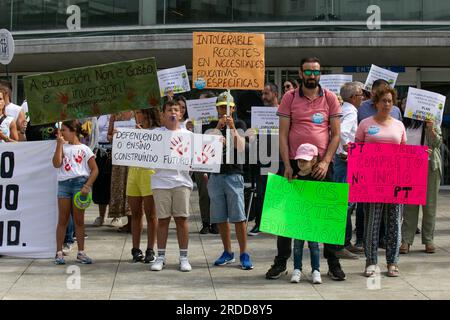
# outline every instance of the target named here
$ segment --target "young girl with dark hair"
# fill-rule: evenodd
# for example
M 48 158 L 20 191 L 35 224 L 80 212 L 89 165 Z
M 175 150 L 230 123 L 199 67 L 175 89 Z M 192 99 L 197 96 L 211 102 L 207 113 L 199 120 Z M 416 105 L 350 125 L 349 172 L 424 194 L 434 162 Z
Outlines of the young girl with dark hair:
M 91 264 L 92 260 L 84 253 L 84 210 L 80 209 L 73 205 L 73 199 L 76 193 L 80 192 L 82 197 L 86 197 L 91 191 L 92 186 L 98 174 L 98 170 L 93 152 L 85 145 L 81 144 L 80 138 L 83 134 L 80 122 L 77 120 L 63 122 L 57 134 L 57 144 L 53 159 L 53 166 L 58 169 L 58 210 L 59 208 L 58 223 L 56 233 L 56 242 L 57 250 L 54 263 L 60 265 L 65 264 L 62 248 L 67 226 L 72 209 L 78 246 L 77 260 L 81 263 L 86 264 Z

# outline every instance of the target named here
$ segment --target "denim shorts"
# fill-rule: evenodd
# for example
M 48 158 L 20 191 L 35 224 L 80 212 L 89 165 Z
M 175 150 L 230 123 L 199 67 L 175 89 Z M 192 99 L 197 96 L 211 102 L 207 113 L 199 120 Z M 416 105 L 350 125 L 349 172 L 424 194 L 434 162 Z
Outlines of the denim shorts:
M 211 223 L 222 223 L 227 222 L 236 223 L 241 222 L 246 220 L 244 198 L 244 177 L 240 174 L 211 174 L 208 183 L 208 192 L 210 199 Z
M 82 188 L 88 179 L 88 177 L 79 177 L 66 180 L 58 182 L 58 198 L 67 198 L 72 199 L 76 193 L 78 193 Z

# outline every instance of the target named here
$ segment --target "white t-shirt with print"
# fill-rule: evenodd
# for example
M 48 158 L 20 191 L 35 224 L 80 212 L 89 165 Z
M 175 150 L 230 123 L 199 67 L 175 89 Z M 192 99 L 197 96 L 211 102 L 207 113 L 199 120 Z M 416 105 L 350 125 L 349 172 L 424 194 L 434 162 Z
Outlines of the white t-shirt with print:
M 156 173 L 152 176 L 151 181 L 151 185 L 152 189 L 171 189 L 179 187 L 187 187 L 191 189 L 193 188 L 193 183 L 189 173 L 189 171 L 183 171 L 163 169 L 155 169 Z M 166 128 L 162 126 L 162 128 L 153 129 L 156 131 L 171 131 Z M 180 129 L 175 132 L 190 133 L 192 133 L 185 129 Z
M 58 181 L 63 181 L 74 178 L 81 177 L 89 177 L 90 173 L 88 162 L 94 155 L 91 149 L 87 146 L 83 144 L 74 145 L 68 144 L 63 144 L 63 161 L 61 166 L 58 170 Z

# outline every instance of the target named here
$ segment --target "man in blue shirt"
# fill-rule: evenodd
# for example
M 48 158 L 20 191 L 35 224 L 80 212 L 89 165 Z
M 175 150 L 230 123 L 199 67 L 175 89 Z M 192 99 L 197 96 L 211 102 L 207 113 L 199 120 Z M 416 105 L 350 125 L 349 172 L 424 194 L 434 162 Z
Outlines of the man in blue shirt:
M 369 99 L 362 103 L 358 110 L 358 124 L 363 120 L 372 116 L 376 114 L 378 112 L 377 111 L 372 100 L 373 99 Z M 382 86 L 389 86 L 389 84 L 386 80 L 382 79 L 378 79 L 373 83 L 372 88 L 372 97 L 373 97 L 376 91 Z M 391 114 L 392 117 L 400 121 L 402 121 L 402 115 L 400 109 L 396 106 L 394 104 Z

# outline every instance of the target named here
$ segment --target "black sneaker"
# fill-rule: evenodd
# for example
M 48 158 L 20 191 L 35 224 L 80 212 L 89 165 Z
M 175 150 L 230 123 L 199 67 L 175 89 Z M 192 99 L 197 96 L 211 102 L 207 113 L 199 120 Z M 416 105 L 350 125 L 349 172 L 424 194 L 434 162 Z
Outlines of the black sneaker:
M 248 233 L 249 236 L 256 236 L 260 233 L 259 226 L 255 225 Z
M 209 224 L 207 224 L 203 223 L 203 227 L 202 228 L 199 232 L 201 234 L 208 234 L 209 232 L 209 228 L 210 228 Z
M 266 279 L 277 279 L 282 275 L 287 273 L 286 265 L 283 265 L 275 264 L 271 266 L 271 268 L 267 271 L 266 275 Z
M 209 232 L 212 234 L 219 234 L 219 230 L 218 229 L 217 224 L 211 224 L 211 226 L 209 228 Z
M 155 255 L 155 253 L 153 249 L 147 249 L 145 253 L 145 256 L 144 263 L 149 264 L 147 263 L 152 263 L 156 260 Z
M 341 268 L 341 267 L 338 263 L 338 265 L 331 267 L 329 266 L 328 276 L 330 276 L 332 280 L 338 281 L 342 281 L 346 279 L 346 275 L 345 274 Z
M 136 248 L 132 248 L 131 253 L 133 257 L 132 261 L 135 263 L 137 262 L 141 262 L 144 258 L 143 254 L 141 250 Z

